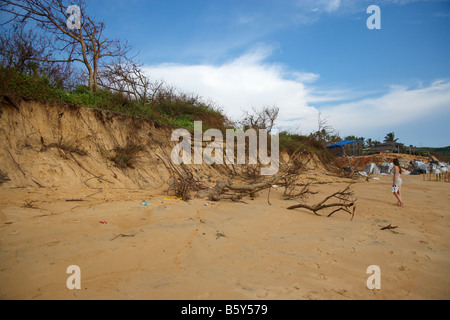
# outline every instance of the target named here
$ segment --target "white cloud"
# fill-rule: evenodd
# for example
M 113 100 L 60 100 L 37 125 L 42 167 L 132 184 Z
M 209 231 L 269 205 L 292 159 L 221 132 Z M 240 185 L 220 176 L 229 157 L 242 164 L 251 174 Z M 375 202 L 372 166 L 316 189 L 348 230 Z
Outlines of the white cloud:
M 325 10 L 330 13 L 333 12 L 337 11 L 341 5 L 341 0 L 329 0 L 331 1 L 326 1 L 325 6 Z
M 310 25 L 318 21 L 323 13 L 332 14 L 338 11 L 341 7 L 341 0 L 297 0 L 295 7 L 294 12 L 291 19 L 295 25 Z
M 295 118 L 295 126 L 301 121 L 307 123 L 312 119 L 317 119 L 318 110 L 308 104 L 308 90 L 305 84 L 317 80 L 320 76 L 312 73 L 292 72 L 280 64 L 265 62 L 274 49 L 268 47 L 258 47 L 257 49 L 227 63 L 220 65 L 195 65 L 163 64 L 146 67 L 147 74 L 152 78 L 163 79 L 168 83 L 184 91 L 196 93 L 206 98 L 210 98 L 223 107 L 225 113 L 233 120 L 238 120 L 245 110 L 249 110 L 253 107 L 258 108 L 275 105 L 280 108 L 278 125 L 292 125 Z
M 163 64 L 145 67 L 147 74 L 154 79 L 162 79 L 180 90 L 195 93 L 215 101 L 232 120 L 239 120 L 245 110 L 275 105 L 280 108 L 277 125 L 283 129 L 293 129 L 305 134 L 317 130 L 317 118 L 320 110 L 323 118 L 342 135 L 355 135 L 378 138 L 388 132 L 403 128 L 405 133 L 415 128 L 408 128 L 408 124 L 416 124 L 425 118 L 427 122 L 423 125 L 428 127 L 425 131 L 434 136 L 445 130 L 444 123 L 450 115 L 450 80 L 436 81 L 427 86 L 420 85 L 413 88 L 402 85 L 391 85 L 387 91 L 361 92 L 347 88 L 328 90 L 314 88 L 312 84 L 320 78 L 318 74 L 288 70 L 286 66 L 280 64 L 267 62 L 274 48 L 260 47 L 255 50 L 221 65 L 201 64 L 197 65 Z M 323 104 L 320 108 L 316 104 Z
M 341 0 L 299 0 L 297 1 L 296 2 L 296 6 L 302 9 L 312 12 L 321 12 L 325 11 L 329 13 L 333 12 L 337 10 L 338 10 L 341 5 Z
M 434 133 L 443 131 L 443 123 L 447 121 L 450 114 L 450 82 L 447 80 L 440 80 L 432 83 L 426 87 L 414 88 L 412 89 L 405 86 L 397 85 L 390 86 L 390 91 L 376 98 L 368 98 L 349 103 L 344 103 L 322 110 L 323 115 L 328 118 L 328 123 L 334 127 L 339 128 L 347 134 L 355 134 L 362 135 L 366 132 L 374 132 L 377 130 L 387 129 L 392 131 L 401 127 L 405 128 L 412 123 L 416 124 L 422 122 L 422 126 L 416 128 L 416 131 L 423 131 L 422 133 L 433 138 Z M 415 128 L 409 128 L 413 131 Z

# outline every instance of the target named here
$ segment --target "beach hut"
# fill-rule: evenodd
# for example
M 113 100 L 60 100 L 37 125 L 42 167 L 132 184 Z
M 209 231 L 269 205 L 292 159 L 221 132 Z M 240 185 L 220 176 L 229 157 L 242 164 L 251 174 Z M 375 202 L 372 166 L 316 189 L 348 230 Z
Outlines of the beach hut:
M 362 151 L 363 141 L 361 140 L 346 140 L 338 142 L 337 142 L 327 146 L 327 149 L 331 152 L 340 157 L 343 156 L 360 156 L 362 155 Z
M 395 142 L 393 142 L 395 143 L 390 142 L 379 144 L 370 148 L 371 151 L 378 152 L 396 153 L 400 153 L 401 150 L 405 148 L 404 144 Z

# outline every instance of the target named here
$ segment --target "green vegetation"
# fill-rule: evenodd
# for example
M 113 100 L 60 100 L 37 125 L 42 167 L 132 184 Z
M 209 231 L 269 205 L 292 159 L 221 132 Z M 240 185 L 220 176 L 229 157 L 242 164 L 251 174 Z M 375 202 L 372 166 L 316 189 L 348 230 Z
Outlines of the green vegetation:
M 172 92 L 163 92 L 155 97 L 152 101 L 145 103 L 128 98 L 124 94 L 103 89 L 99 89 L 94 93 L 89 91 L 88 87 L 80 84 L 71 90 L 63 90 L 60 86 L 52 85 L 47 75 L 30 74 L 17 71 L 13 68 L 8 68 L 0 65 L 0 94 L 15 97 L 55 103 L 73 104 L 90 108 L 108 110 L 128 115 L 150 119 L 159 124 L 174 128 L 185 128 L 193 131 L 194 121 L 203 121 L 203 129 L 214 128 L 225 130 L 228 123 L 227 117 L 216 108 L 203 102 L 201 98 L 182 94 L 176 94 Z
M 128 144 L 127 146 L 123 147 L 117 147 L 114 149 L 115 153 L 115 155 L 111 157 L 110 158 L 109 160 L 113 161 L 117 167 L 124 169 L 129 167 L 130 168 L 134 168 L 134 162 L 139 152 L 144 150 L 143 146 L 136 145 L 132 144 Z
M 280 132 L 279 138 L 280 146 L 280 151 L 284 151 L 288 153 L 288 154 L 292 154 L 297 151 L 304 152 L 314 152 L 324 150 L 324 145 L 312 136 L 306 136 L 295 134 L 290 133 L 283 131 L 285 132 Z
M 450 146 L 446 146 L 448 147 L 436 148 L 426 148 L 428 147 L 421 148 L 419 149 L 423 152 L 426 152 L 437 153 L 441 155 L 446 157 L 450 157 Z
M 433 156 L 442 161 L 446 162 L 450 162 L 450 146 L 446 146 L 448 147 L 436 148 L 432 148 L 426 147 L 418 148 L 419 151 L 422 155 Z
M 315 154 L 324 165 L 332 165 L 336 156 L 329 152 L 322 141 L 318 139 L 316 134 L 311 134 L 308 136 L 290 133 L 283 131 L 285 132 L 280 132 L 279 139 L 280 151 L 286 152 L 290 155 L 294 154 L 295 152 L 299 152 L 309 154 Z

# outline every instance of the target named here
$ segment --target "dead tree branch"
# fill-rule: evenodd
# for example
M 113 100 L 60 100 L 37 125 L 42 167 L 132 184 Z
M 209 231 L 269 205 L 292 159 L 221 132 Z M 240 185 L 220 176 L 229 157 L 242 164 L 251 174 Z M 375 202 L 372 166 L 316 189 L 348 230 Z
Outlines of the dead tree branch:
M 245 196 L 253 195 L 263 190 L 271 187 L 279 181 L 293 175 L 285 172 L 281 172 L 269 179 L 263 182 L 251 184 L 243 185 L 233 185 L 230 181 L 218 180 L 215 187 L 207 189 L 201 191 L 197 194 L 197 198 L 207 198 L 211 201 L 218 201 L 226 199 L 236 201 L 241 200 Z
M 353 220 L 355 212 L 356 207 L 354 206 L 356 201 L 353 193 L 350 189 L 351 183 L 344 189 L 336 192 L 328 196 L 318 203 L 314 205 L 308 205 L 303 203 L 291 206 L 286 209 L 291 210 L 299 208 L 304 208 L 310 210 L 316 215 L 321 216 L 318 212 L 325 209 L 334 208 L 338 208 L 333 211 L 326 216 L 329 217 L 335 213 L 342 210 L 350 214 Z M 336 199 L 340 201 L 332 203 L 328 202 L 332 199 Z M 349 210 L 353 207 L 352 211 Z
M 202 190 L 207 188 L 200 181 L 196 179 L 191 171 L 183 164 L 179 166 L 174 165 L 171 161 L 166 161 L 163 159 L 171 159 L 163 149 L 160 151 L 165 155 L 162 157 L 156 153 L 156 155 L 160 160 L 166 168 L 171 175 L 169 179 L 169 187 L 167 191 L 169 193 L 173 193 L 173 195 L 186 201 L 190 199 L 190 191 L 197 191 Z

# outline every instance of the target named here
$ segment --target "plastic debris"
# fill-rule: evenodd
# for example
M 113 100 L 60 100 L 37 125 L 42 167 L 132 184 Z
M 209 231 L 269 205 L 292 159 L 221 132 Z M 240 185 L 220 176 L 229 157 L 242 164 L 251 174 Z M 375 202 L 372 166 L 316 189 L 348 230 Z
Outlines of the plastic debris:
M 171 197 L 164 198 L 163 201 L 174 200 L 182 200 L 182 198 L 179 198 L 175 196 L 169 196 Z
M 107 221 L 100 221 L 99 223 L 103 224 L 107 224 Z
M 216 235 L 217 239 L 216 237 L 216 240 L 220 238 L 221 237 L 226 237 L 226 235 L 220 232 L 217 232 Z

